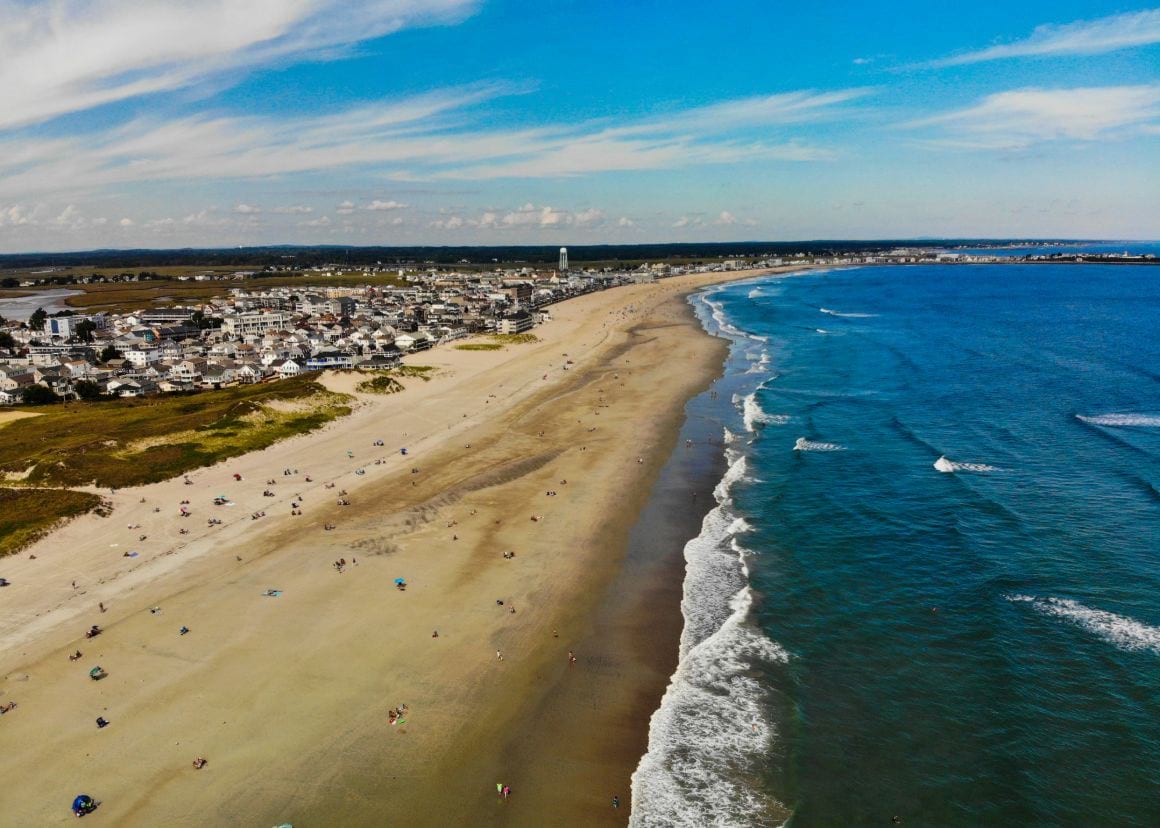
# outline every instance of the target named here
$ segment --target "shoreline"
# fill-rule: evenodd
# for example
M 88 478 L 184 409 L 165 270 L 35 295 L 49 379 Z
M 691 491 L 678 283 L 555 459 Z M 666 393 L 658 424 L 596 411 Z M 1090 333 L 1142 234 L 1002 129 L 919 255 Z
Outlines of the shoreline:
M 322 507 L 324 494 L 306 490 L 307 519 L 233 522 L 215 536 L 148 557 L 128 570 L 107 541 L 126 532 L 84 517 L 37 544 L 38 561 L 14 561 L 16 586 L 44 585 L 47 599 L 0 613 L 7 646 L 0 656 L 0 699 L 21 702 L 0 737 L 27 740 L 29 751 L 0 755 L 0 772 L 27 795 L 15 804 L 0 792 L 0 809 L 29 822 L 53 821 L 59 784 L 89 791 L 120 824 L 289 821 L 379 825 L 384 814 L 405 814 L 412 825 L 449 822 L 532 824 L 559 812 L 623 822 L 630 799 L 628 779 L 647 741 L 648 721 L 676 663 L 680 608 L 670 645 L 656 644 L 634 608 L 622 653 L 591 652 L 618 614 L 601 603 L 610 595 L 630 593 L 632 559 L 626 541 L 677 442 L 687 403 L 720 374 L 727 345 L 695 320 L 686 296 L 705 285 L 760 276 L 742 271 L 619 288 L 558 305 L 542 343 L 502 355 L 427 352 L 423 360 L 446 364 L 447 377 L 367 406 L 330 428 L 196 473 L 192 492 L 171 481 L 149 487 L 147 500 L 213 491 L 238 467 L 252 486 L 291 460 L 352 490 L 352 508 Z M 575 776 L 609 770 L 607 734 L 594 725 L 594 710 L 640 725 L 636 735 L 618 729 L 621 811 L 609 807 L 614 790 L 576 790 Z M 411 457 L 383 457 L 359 479 L 337 449 L 350 441 L 361 455 L 371 436 L 405 429 Z M 79 644 L 111 672 L 109 679 L 90 686 L 63 657 Z M 76 596 L 56 581 L 83 559 L 107 573 Z M 623 703 L 621 689 L 642 684 L 634 659 L 642 653 L 659 658 L 648 681 L 660 685 Z M 388 728 L 385 709 L 403 701 L 410 707 L 408 726 Z M 108 632 L 91 643 L 76 641 L 80 629 L 99 619 Z M 328 565 L 340 555 L 360 557 L 359 567 L 339 576 Z M 191 750 L 210 758 L 205 772 L 188 771 Z M 513 801 L 496 802 L 495 781 L 513 785 Z M 138 511 L 125 499 L 112 521 L 118 526 Z M 569 733 L 570 762 L 549 761 Z M 402 596 L 384 586 L 401 575 L 412 585 Z M 105 733 L 90 724 L 100 710 L 113 723 Z M 98 595 L 111 604 L 109 616 L 92 614 Z M 188 641 L 169 629 L 183 622 L 194 630 Z M 501 599 L 522 611 L 507 617 L 494 603 Z M 327 519 L 340 522 L 334 534 L 314 531 Z M 142 610 L 164 601 L 164 621 Z M 564 656 L 570 644 L 579 661 L 571 671 Z M 261 597 L 265 587 L 285 590 L 278 598 Z

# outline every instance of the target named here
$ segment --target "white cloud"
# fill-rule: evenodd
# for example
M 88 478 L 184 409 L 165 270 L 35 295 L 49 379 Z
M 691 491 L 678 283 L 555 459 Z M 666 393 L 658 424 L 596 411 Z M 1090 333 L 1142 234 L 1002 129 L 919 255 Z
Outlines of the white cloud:
M 681 216 L 673 222 L 672 227 L 678 229 L 690 227 L 701 227 L 705 224 L 702 218 L 694 216 Z
M 1160 43 L 1160 8 L 1115 15 L 1088 21 L 1079 21 L 1064 25 L 1043 25 L 1036 28 L 1028 38 L 1008 44 L 1001 44 L 933 62 L 932 66 L 952 66 L 1019 57 L 1069 55 L 1094 55 L 1122 49 Z
M 245 215 L 254 215 L 259 214 L 262 212 L 261 208 L 243 203 L 240 203 L 233 208 L 234 213 Z
M 55 0 L 51 2 L 8 2 L 0 6 L 0 129 L 27 124 L 121 100 L 189 87 L 200 82 L 236 82 L 246 71 L 296 58 L 316 59 L 335 56 L 337 50 L 411 26 L 454 22 L 473 12 L 478 0 L 177 0 L 101 0 Z
M 273 208 L 272 212 L 276 214 L 287 215 L 296 215 L 309 214 L 313 212 L 313 208 L 308 206 L 300 205 L 293 205 Z
M 428 227 L 436 229 L 443 229 L 454 230 L 464 227 L 466 223 L 462 217 L 455 215 L 434 220 L 429 223 Z
M 355 212 L 356 206 L 352 201 L 347 200 L 341 203 L 336 209 L 336 213 L 343 215 L 349 215 Z
M 303 221 L 298 223 L 298 226 L 303 227 L 329 227 L 332 223 L 330 217 L 325 215 L 317 219 Z
M 713 223 L 719 226 L 734 226 L 738 225 L 747 226 L 756 226 L 757 222 L 749 218 L 739 218 L 730 211 L 724 210 L 720 212 L 717 218 Z
M 581 227 L 591 227 L 598 226 L 604 223 L 606 218 L 605 213 L 601 210 L 594 208 L 590 208 L 575 213 L 574 218 L 576 224 Z
M 830 151 L 796 140 L 768 141 L 780 119 L 816 118 L 852 93 L 782 95 L 720 104 L 615 128 L 592 122 L 521 129 L 476 128 L 468 108 L 496 97 L 526 89 L 492 84 L 452 89 L 320 115 L 277 116 L 191 116 L 166 123 L 144 118 L 80 137 L 26 140 L 0 138 L 0 197 L 43 199 L 47 193 L 95 190 L 152 181 L 253 179 L 354 167 L 397 179 L 490 179 L 508 177 L 560 177 L 612 171 L 668 169 L 759 160 L 814 161 L 832 158 Z M 749 141 L 718 131 L 727 120 L 744 129 L 761 124 L 767 122 Z
M 121 227 L 126 228 L 134 226 L 135 222 L 131 219 L 127 217 L 123 217 L 125 218 L 120 219 L 119 224 Z
M 632 228 L 636 226 L 636 222 L 630 218 L 626 216 L 621 216 L 617 221 L 617 226 L 623 228 Z
M 1096 141 L 1154 129 L 1160 119 L 1160 84 L 1151 85 L 1062 89 L 1049 90 L 1032 88 L 998 93 L 987 96 L 974 106 L 909 123 L 908 128 L 938 127 L 942 134 L 929 143 L 967 148 L 1018 149 L 1037 143 L 1054 140 Z
M 216 208 L 211 207 L 185 216 L 182 220 L 183 224 L 188 226 L 205 227 L 220 227 L 232 224 L 232 220 L 227 217 L 218 214 Z
M 374 200 L 369 204 L 362 208 L 369 211 L 388 211 L 402 209 L 406 208 L 408 205 L 404 203 L 392 200 L 382 201 L 384 200 Z

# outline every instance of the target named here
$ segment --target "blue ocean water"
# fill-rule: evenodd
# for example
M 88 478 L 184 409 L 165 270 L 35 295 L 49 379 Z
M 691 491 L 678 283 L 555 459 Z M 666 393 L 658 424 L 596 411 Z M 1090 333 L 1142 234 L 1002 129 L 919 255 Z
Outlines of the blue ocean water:
M 649 750 L 634 778 L 634 825 L 889 825 L 893 816 L 913 825 L 1160 825 L 1160 268 L 1147 266 L 997 265 L 857 268 L 774 277 L 712 289 L 693 300 L 706 326 L 734 341 L 726 375 L 716 384 L 730 469 L 700 537 L 688 544 L 681 665 L 652 724 Z

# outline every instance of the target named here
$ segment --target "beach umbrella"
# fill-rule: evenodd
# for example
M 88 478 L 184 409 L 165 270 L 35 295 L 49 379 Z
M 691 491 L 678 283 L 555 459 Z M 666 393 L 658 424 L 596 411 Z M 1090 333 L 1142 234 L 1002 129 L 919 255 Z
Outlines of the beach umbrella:
M 396 585 L 403 584 L 405 583 L 405 579 L 403 578 L 396 578 L 394 582 Z

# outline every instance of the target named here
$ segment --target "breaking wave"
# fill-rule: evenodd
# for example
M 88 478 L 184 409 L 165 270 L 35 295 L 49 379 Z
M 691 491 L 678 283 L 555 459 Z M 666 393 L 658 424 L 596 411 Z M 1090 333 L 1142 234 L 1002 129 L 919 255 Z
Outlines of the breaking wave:
M 1078 414 L 1074 415 L 1079 420 L 1092 425 L 1110 427 L 1160 427 L 1160 415 L 1132 413 L 1110 413 L 1104 414 L 1087 416 Z
M 790 419 L 788 415 L 770 414 L 764 411 L 756 399 L 756 391 L 740 398 L 743 420 L 746 430 L 753 433 L 766 425 L 785 425 Z
M 995 472 L 1001 470 L 996 467 L 985 464 L 975 463 L 967 463 L 952 461 L 944 456 L 940 456 L 932 466 L 941 473 L 953 473 L 962 471 L 986 473 L 987 472 Z
M 813 452 L 828 452 L 843 451 L 848 450 L 844 446 L 834 443 L 827 442 L 811 441 L 803 437 L 796 439 L 793 449 L 794 451 Z
M 760 358 L 756 361 L 747 369 L 747 373 L 753 374 L 764 373 L 769 369 L 770 363 L 770 358 L 768 353 L 762 352 Z
M 759 682 L 749 675 L 756 663 L 786 662 L 787 653 L 746 620 L 753 601 L 743 549 L 736 538 L 751 527 L 731 511 L 733 485 L 746 476 L 746 461 L 743 456 L 732 463 L 714 493 L 719 504 L 704 518 L 701 533 L 685 546 L 686 571 L 682 609 L 685 621 L 680 644 L 680 659 L 660 705 L 651 718 L 648 748 L 632 777 L 632 813 L 629 825 L 643 828 L 656 826 L 773 825 L 783 822 L 789 811 L 763 793 L 758 774 L 760 761 L 773 737 L 773 726 L 763 703 L 766 694 Z
M 1085 606 L 1074 600 L 1051 597 L 1040 597 L 1025 595 L 1008 595 L 1007 600 L 1014 602 L 1029 603 L 1037 610 L 1046 615 L 1067 620 L 1123 650 L 1134 651 L 1147 651 L 1160 656 L 1160 629 L 1142 623 L 1133 619 Z

